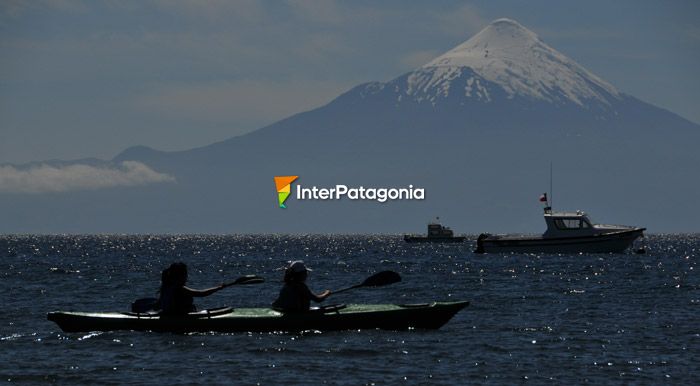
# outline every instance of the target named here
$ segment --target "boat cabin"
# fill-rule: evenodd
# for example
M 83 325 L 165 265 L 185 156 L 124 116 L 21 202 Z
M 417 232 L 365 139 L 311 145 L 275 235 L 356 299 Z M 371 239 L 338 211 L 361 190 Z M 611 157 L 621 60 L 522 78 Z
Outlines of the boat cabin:
M 446 227 L 437 222 L 433 222 L 428 224 L 428 232 L 427 236 L 430 237 L 442 238 L 447 237 L 453 237 L 454 235 L 452 230 L 448 227 Z
M 570 212 L 553 212 L 550 210 L 545 210 L 544 218 L 547 225 L 547 229 L 543 236 L 546 237 L 566 237 L 591 235 L 596 233 L 596 228 L 586 213 L 582 211 Z

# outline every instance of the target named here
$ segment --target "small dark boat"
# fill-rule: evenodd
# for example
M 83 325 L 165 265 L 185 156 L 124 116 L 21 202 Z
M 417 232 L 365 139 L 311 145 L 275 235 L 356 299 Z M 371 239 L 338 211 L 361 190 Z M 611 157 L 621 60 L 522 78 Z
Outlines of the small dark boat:
M 233 309 L 229 307 L 206 310 L 178 316 L 162 316 L 156 313 L 110 312 L 49 312 L 46 319 L 56 323 L 64 332 L 76 332 L 130 330 L 186 333 L 191 332 L 269 332 L 274 331 L 291 332 L 311 330 L 325 331 L 367 329 L 405 330 L 410 328 L 429 329 L 437 329 L 444 325 L 458 312 L 468 306 L 468 301 L 399 305 L 383 304 L 355 304 L 330 306 L 313 309 L 308 312 L 283 313 L 270 308 L 245 308 Z
M 480 235 L 476 242 L 476 253 L 500 253 L 504 252 L 527 253 L 621 253 L 630 247 L 637 238 L 643 237 L 644 228 L 619 225 L 608 225 L 594 224 L 585 212 L 580 211 L 572 212 L 553 212 L 548 205 L 545 209 L 544 218 L 547 225 L 547 230 L 544 234 L 536 236 L 520 235 L 493 235 L 485 233 Z
M 411 243 L 429 242 L 446 243 L 464 242 L 466 238 L 465 236 L 455 236 L 451 229 L 439 223 L 439 216 L 435 221 L 428 224 L 428 231 L 427 236 L 411 235 L 404 235 L 404 241 Z

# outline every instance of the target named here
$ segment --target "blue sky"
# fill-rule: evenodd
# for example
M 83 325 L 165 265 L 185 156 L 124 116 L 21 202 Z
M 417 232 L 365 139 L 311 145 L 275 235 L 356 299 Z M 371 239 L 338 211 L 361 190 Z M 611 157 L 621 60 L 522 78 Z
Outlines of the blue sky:
M 417 67 L 468 38 L 499 17 L 513 18 L 539 35 L 544 41 L 627 93 L 700 123 L 700 79 L 697 68 L 700 61 L 700 1 L 493 1 L 473 2 L 451 1 L 192 1 L 7 1 L 0 2 L 0 163 L 89 157 L 110 158 L 130 145 L 146 145 L 165 150 L 179 150 L 200 146 L 248 132 L 297 112 L 317 107 L 360 82 L 388 80 Z

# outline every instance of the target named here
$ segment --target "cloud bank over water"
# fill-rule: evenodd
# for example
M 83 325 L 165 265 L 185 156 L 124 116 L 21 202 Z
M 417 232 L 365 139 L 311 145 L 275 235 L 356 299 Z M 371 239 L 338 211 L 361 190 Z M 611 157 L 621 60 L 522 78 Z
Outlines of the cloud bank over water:
M 0 166 L 0 193 L 53 193 L 86 190 L 93 190 L 117 187 L 139 186 L 156 183 L 174 182 L 175 178 L 167 174 L 157 172 L 141 162 L 133 161 L 125 161 L 115 165 L 98 166 L 83 164 L 75 164 L 58 166 L 47 164 L 43 164 L 26 168 L 18 168 L 14 166 Z

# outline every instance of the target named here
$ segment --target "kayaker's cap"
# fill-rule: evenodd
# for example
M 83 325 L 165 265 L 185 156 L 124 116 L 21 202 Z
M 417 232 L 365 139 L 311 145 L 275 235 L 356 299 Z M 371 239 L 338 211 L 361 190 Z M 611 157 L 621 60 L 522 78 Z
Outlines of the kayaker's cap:
M 309 271 L 313 271 L 311 269 L 307 268 L 302 260 L 299 260 L 295 261 L 291 261 L 288 266 L 287 269 L 288 270 L 295 273 L 300 273 Z

